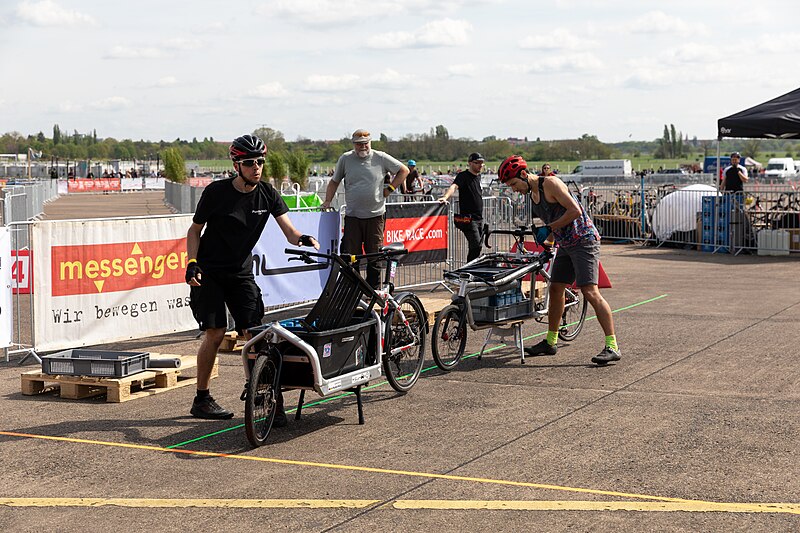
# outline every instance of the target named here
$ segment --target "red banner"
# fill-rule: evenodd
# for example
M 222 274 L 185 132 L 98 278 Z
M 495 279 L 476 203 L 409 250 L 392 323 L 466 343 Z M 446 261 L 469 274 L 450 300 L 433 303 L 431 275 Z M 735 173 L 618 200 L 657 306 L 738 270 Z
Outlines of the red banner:
M 185 283 L 184 274 L 187 258 L 185 238 L 168 240 L 90 245 L 56 246 L 51 247 L 52 296 L 59 296 L 103 293 L 129 290 L 141 287 Z
M 98 179 L 73 179 L 67 180 L 68 193 L 96 192 L 97 191 L 121 191 L 121 178 L 100 178 Z
M 187 178 L 187 182 L 190 186 L 195 187 L 205 187 L 209 185 L 213 180 L 212 178 L 208 177 L 193 177 L 195 178 L 189 177 L 191 178 Z
M 400 264 L 409 264 L 445 261 L 447 256 L 448 240 L 448 222 L 446 206 L 438 203 L 404 203 L 387 203 L 384 236 L 384 244 L 389 244 L 393 242 L 402 242 L 409 251 L 409 255 L 401 256 Z
M 33 269 L 31 251 L 23 249 L 23 250 L 11 250 L 12 262 L 12 267 L 11 271 L 12 277 L 12 294 L 30 294 L 33 286 L 32 280 L 33 274 Z

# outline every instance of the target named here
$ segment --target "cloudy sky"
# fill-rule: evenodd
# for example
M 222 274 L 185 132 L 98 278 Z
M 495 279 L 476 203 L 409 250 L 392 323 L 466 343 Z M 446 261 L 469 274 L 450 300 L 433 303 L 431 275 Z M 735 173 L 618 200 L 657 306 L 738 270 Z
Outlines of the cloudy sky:
M 453 137 L 523 137 L 549 139 L 573 138 L 588 132 L 607 142 L 655 139 L 669 122 L 691 137 L 715 138 L 717 119 L 800 87 L 800 2 L 784 0 L 720 0 L 653 2 L 645 0 L 297 0 L 228 1 L 194 0 L 140 0 L 124 2 L 101 0 L 0 0 L 0 132 L 51 133 L 55 122 L 65 131 L 96 131 L 99 137 L 163 140 L 210 136 L 223 141 L 265 125 L 282 131 L 287 138 L 338 139 L 361 127 L 396 138 L 444 124 Z

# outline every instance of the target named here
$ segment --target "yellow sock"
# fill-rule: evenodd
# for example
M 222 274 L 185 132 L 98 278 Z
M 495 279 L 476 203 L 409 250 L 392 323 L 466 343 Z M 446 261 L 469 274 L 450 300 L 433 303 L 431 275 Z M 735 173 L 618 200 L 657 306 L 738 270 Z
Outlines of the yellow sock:
M 605 337 L 605 341 L 606 347 L 607 347 L 616 351 L 618 351 L 618 347 L 615 335 L 609 335 Z
M 548 331 L 547 334 L 546 339 L 547 343 L 551 346 L 555 346 L 557 344 L 558 336 L 558 332 L 556 331 Z

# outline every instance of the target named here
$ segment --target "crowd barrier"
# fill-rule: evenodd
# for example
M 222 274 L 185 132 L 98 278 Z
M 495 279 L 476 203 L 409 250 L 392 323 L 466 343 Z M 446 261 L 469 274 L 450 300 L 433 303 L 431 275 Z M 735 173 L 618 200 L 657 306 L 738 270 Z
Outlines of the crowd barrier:
M 683 187 L 675 185 L 642 186 L 591 186 L 582 188 L 581 200 L 604 239 L 636 241 L 658 246 L 676 246 L 709 252 L 738 254 L 744 252 L 772 255 L 800 252 L 800 192 L 792 185 L 769 185 L 750 182 L 741 193 L 719 192 L 711 185 L 696 184 Z

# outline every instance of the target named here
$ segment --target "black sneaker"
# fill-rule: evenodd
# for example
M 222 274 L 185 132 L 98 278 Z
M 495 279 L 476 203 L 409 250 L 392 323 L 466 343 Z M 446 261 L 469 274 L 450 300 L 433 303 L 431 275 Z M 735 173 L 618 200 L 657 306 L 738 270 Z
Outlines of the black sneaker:
M 605 365 L 610 362 L 617 361 L 621 359 L 621 354 L 616 350 L 612 349 L 606 346 L 598 355 L 592 357 L 591 361 L 598 365 Z
M 284 408 L 283 395 L 281 390 L 276 395 L 276 407 L 275 405 L 276 412 L 274 417 L 272 426 L 278 428 L 287 426 L 288 420 Z
M 276 410 L 276 412 L 273 420 L 272 427 L 276 427 L 278 428 L 287 426 L 288 420 L 284 410 L 280 409 L 281 410 Z
M 210 396 L 202 399 L 196 397 L 190 411 L 191 415 L 197 418 L 208 419 L 229 419 L 233 417 L 233 412 L 227 410 L 222 407 Z
M 556 355 L 557 351 L 557 345 L 550 345 L 545 338 L 537 344 L 527 348 L 523 348 L 527 356 Z

